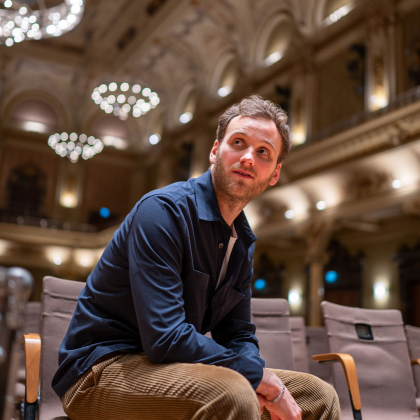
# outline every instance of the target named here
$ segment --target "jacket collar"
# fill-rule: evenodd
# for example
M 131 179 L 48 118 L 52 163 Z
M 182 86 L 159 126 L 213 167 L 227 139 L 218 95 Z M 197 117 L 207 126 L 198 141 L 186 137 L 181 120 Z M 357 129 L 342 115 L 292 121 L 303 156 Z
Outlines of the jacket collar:
M 226 224 L 221 214 L 214 189 L 211 175 L 211 171 L 210 169 L 199 177 L 195 179 L 194 186 L 198 216 L 201 220 L 212 221 L 221 221 Z M 251 243 L 255 242 L 257 238 L 253 233 L 243 211 L 241 212 L 234 221 L 235 228 L 239 237 L 243 233 L 248 237 Z

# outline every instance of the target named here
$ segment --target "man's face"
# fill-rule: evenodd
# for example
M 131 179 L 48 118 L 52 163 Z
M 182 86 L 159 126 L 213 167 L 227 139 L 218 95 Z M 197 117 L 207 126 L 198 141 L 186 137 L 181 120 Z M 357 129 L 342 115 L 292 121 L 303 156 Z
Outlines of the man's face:
M 274 185 L 279 178 L 281 163 L 277 165 L 277 160 L 281 151 L 282 141 L 274 121 L 263 118 L 254 118 L 238 116 L 231 120 L 221 143 L 216 140 L 210 154 L 210 161 L 212 165 L 212 177 L 215 190 L 217 195 L 236 203 L 247 203 L 260 194 L 270 185 Z

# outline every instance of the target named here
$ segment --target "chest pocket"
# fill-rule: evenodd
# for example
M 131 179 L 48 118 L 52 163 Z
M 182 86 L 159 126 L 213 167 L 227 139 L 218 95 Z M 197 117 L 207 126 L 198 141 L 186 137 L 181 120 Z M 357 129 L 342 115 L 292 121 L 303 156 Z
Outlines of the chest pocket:
M 197 331 L 200 331 L 203 318 L 204 317 L 206 301 L 206 293 L 209 281 L 209 275 L 192 269 L 186 280 L 184 281 L 183 288 L 184 309 L 186 316 L 186 322 L 193 325 Z

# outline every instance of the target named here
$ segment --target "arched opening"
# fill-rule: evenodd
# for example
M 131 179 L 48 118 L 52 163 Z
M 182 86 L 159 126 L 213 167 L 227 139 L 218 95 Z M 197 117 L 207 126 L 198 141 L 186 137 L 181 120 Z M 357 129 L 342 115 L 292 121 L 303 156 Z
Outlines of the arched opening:
M 126 149 L 128 146 L 128 140 L 130 136 L 130 130 L 128 124 L 117 117 L 108 115 L 106 115 L 97 119 L 92 125 L 91 130 L 93 135 L 100 138 L 106 146 L 112 146 L 118 149 Z
M 8 198 L 7 203 L 7 212 L 10 214 L 26 216 L 41 217 L 43 204 L 46 191 L 46 175 L 39 167 L 31 163 L 29 163 L 14 168 L 10 173 L 7 183 Z
M 43 132 L 58 128 L 59 122 L 57 114 L 51 106 L 44 102 L 36 99 L 28 99 L 20 103 L 11 110 L 10 119 L 15 122 L 27 131 L 34 131 Z
M 222 73 L 218 84 L 218 88 L 217 92 L 220 97 L 225 97 L 231 93 L 235 85 L 237 80 L 238 70 L 237 62 L 232 57 L 226 64 Z
M 264 56 L 264 63 L 269 66 L 280 60 L 286 52 L 289 46 L 291 38 L 292 27 L 291 23 L 287 20 L 283 20 L 277 24 L 271 33 L 271 34 L 266 45 Z
M 196 107 L 197 101 L 197 97 L 195 89 L 192 89 L 187 95 L 182 108 L 182 112 L 179 118 L 180 122 L 184 124 L 185 124 L 192 120 Z

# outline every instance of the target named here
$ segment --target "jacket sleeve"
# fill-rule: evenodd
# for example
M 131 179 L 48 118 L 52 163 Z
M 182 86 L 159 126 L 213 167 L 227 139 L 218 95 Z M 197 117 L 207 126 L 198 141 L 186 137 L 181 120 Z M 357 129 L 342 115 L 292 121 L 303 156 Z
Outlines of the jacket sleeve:
M 228 349 L 230 349 L 247 360 L 250 366 L 254 366 L 258 365 L 260 369 L 255 369 L 251 383 L 256 390 L 262 378 L 262 368 L 265 367 L 265 361 L 259 356 L 259 349 L 258 340 L 255 335 L 256 327 L 251 321 L 251 310 L 250 305 L 252 292 L 250 287 L 253 271 L 253 262 L 254 244 L 249 249 L 247 258 L 241 271 L 247 273 L 243 276 L 244 280 L 239 285 L 245 296 L 216 326 L 212 331 L 212 336 L 215 341 Z
M 185 222 L 179 209 L 170 197 L 161 195 L 148 197 L 139 205 L 130 227 L 127 243 L 130 281 L 140 336 L 143 348 L 151 363 L 198 363 L 211 364 L 230 368 L 242 374 L 249 379 L 252 385 L 262 377 L 262 366 L 244 354 L 239 354 L 196 331 L 193 325 L 186 323 L 183 298 L 183 284 L 181 275 L 184 250 Z

